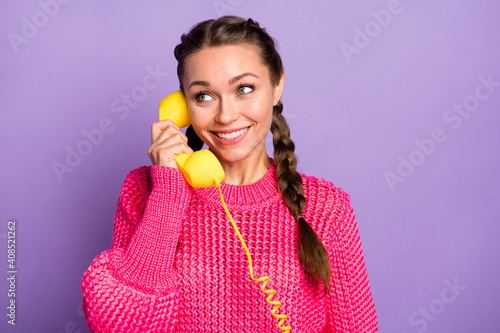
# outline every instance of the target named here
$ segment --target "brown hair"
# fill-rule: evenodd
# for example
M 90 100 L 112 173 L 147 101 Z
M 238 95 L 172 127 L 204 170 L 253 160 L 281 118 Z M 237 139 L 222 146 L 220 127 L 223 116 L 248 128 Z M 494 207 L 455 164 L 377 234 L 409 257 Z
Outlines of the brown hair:
M 320 279 L 325 287 L 325 291 L 330 290 L 329 283 L 331 272 L 328 254 L 323 244 L 317 235 L 302 215 L 306 202 L 300 174 L 296 171 L 297 161 L 294 151 L 295 147 L 290 137 L 290 132 L 288 124 L 282 114 L 283 106 L 281 99 L 273 109 L 273 115 L 271 129 L 273 135 L 274 159 L 276 166 L 276 176 L 278 180 L 278 188 L 283 197 L 285 203 L 298 223 L 298 251 L 299 259 L 305 270 L 315 280 Z M 280 55 L 276 49 L 274 39 L 256 22 L 251 19 L 246 20 L 235 16 L 223 16 L 216 20 L 212 19 L 201 22 L 194 26 L 188 33 L 181 36 L 181 43 L 175 47 L 174 54 L 178 62 L 177 72 L 180 84 L 180 88 L 183 92 L 182 80 L 184 75 L 185 60 L 188 56 L 208 47 L 248 43 L 253 45 L 260 56 L 262 62 L 268 69 L 272 85 L 276 86 L 279 82 L 284 70 Z M 194 131 L 190 131 L 188 142 L 197 140 L 192 138 Z

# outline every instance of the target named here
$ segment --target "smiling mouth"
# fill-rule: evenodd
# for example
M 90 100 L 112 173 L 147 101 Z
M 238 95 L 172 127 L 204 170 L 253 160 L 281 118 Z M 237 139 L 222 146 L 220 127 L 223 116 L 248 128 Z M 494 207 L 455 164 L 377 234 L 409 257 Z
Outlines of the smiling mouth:
M 250 128 L 248 127 L 246 128 L 229 133 L 215 132 L 213 132 L 216 136 L 222 139 L 227 140 L 231 140 L 235 139 L 243 134 Z

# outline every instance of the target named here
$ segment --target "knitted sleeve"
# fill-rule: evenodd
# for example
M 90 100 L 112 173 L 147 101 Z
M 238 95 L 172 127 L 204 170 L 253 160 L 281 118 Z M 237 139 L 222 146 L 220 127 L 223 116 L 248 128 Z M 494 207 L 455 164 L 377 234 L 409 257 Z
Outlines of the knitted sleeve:
M 332 222 L 336 225 L 332 242 L 331 264 L 332 264 L 331 292 L 328 292 L 326 301 L 328 312 L 327 328 L 325 332 L 329 333 L 338 332 L 360 332 L 367 333 L 378 332 L 378 326 L 376 314 L 365 266 L 360 238 L 355 217 L 348 194 L 337 188 L 336 203 L 332 216 L 336 221 Z
M 191 194 L 190 189 L 179 170 L 162 166 L 151 166 L 150 170 L 151 188 L 143 183 L 150 169 L 144 166 L 129 173 L 122 187 L 115 216 L 112 249 L 103 252 L 94 259 L 82 278 L 83 306 L 86 320 L 91 332 L 172 332 L 177 324 L 178 316 L 178 306 L 177 277 L 173 267 L 175 252 L 180 232 L 182 219 L 187 208 Z

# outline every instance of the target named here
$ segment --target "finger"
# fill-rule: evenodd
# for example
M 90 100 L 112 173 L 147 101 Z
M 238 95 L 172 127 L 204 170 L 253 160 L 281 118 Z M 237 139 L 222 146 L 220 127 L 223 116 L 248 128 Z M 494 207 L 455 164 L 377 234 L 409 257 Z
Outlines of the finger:
M 173 145 L 166 147 L 157 147 L 152 153 L 150 157 L 154 165 L 160 165 L 177 168 L 177 163 L 175 159 L 179 154 L 184 153 L 193 153 L 193 151 L 186 145 L 182 142 L 183 143 L 177 143 Z
M 172 126 L 168 126 L 156 139 L 150 146 L 149 150 L 155 149 L 157 147 L 166 147 L 178 143 L 183 143 L 187 145 L 188 140 L 185 134 L 178 129 Z
M 175 136 L 179 138 L 183 141 L 187 143 L 188 139 L 187 136 L 177 127 L 169 126 L 164 130 L 163 130 L 157 138 L 156 141 L 163 141 L 172 136 Z
M 154 143 L 149 147 L 148 151 L 148 155 L 152 156 L 153 152 L 156 150 L 168 148 L 178 145 L 183 145 L 181 146 L 187 147 L 188 152 L 191 153 L 192 149 L 187 145 L 187 138 L 183 133 L 178 130 L 174 129 L 171 126 L 170 129 L 166 129 Z M 168 136 L 162 137 L 164 132 L 173 132 L 172 134 L 168 133 Z M 183 151 L 179 151 L 179 153 Z
M 172 121 L 168 119 L 165 119 L 165 120 L 153 123 L 151 129 L 151 143 L 155 142 L 163 131 L 169 127 L 169 126 L 179 130 L 179 127 Z
M 182 153 L 193 153 L 193 150 L 188 146 L 182 142 L 180 142 L 167 147 L 159 147 L 156 149 L 157 153 L 173 153 L 174 157 Z

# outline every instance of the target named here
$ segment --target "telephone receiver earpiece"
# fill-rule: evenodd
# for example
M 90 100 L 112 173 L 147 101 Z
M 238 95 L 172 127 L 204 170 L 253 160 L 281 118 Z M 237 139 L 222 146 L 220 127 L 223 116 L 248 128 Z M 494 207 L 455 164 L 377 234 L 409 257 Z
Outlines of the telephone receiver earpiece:
M 176 160 L 178 166 L 187 182 L 193 187 L 202 188 L 217 186 L 224 180 L 225 176 L 224 171 L 220 163 L 214 154 L 208 150 L 201 150 L 188 155 L 184 153 L 177 155 Z M 159 120 L 171 119 L 180 129 L 189 125 L 191 121 L 188 109 L 188 105 L 184 95 L 181 91 L 175 91 L 167 96 L 160 102 L 159 109 Z

